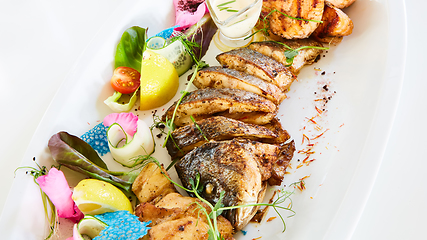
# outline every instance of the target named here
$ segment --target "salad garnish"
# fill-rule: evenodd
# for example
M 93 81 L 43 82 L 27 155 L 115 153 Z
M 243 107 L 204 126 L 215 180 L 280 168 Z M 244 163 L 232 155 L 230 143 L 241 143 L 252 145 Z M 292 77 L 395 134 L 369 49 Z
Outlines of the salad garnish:
M 81 173 L 89 177 L 105 181 L 110 183 L 118 187 L 128 194 L 131 195 L 131 185 L 139 173 L 136 168 L 126 172 L 109 171 L 106 165 L 91 146 L 79 138 L 66 132 L 59 132 L 51 137 L 48 144 L 49 149 L 54 160 L 58 163 L 70 169 Z

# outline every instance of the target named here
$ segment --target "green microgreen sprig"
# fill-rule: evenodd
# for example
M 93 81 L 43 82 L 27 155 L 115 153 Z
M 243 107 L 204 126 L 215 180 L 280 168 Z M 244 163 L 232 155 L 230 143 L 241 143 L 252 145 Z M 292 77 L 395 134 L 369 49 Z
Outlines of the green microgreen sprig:
M 190 116 L 190 118 L 192 121 L 194 125 L 199 131 L 202 135 L 206 141 L 210 141 L 209 140 L 203 132 L 200 127 L 195 120 L 193 116 Z
M 48 196 L 44 193 L 40 187 L 39 188 L 43 204 L 45 215 L 48 222 L 50 231 L 48 236 L 44 240 L 49 239 L 56 233 L 58 225 L 57 218 L 58 220 L 58 214 L 55 206 L 51 201 Z M 33 160 L 37 167 L 32 167 L 28 166 L 18 167 L 14 172 L 15 176 L 18 170 L 22 169 L 26 169 L 30 170 L 25 172 L 30 175 L 33 176 L 33 180 L 38 187 L 39 185 L 36 180 L 39 176 L 47 175 L 48 171 L 46 166 L 41 166 L 35 161 L 34 157 Z M 49 214 L 48 208 L 50 208 L 50 210 L 51 214 Z M 57 167 L 58 169 L 61 167 Z
M 284 55 L 286 58 L 286 63 L 287 63 L 286 67 L 288 67 L 292 65 L 295 57 L 298 55 L 300 50 L 307 49 L 316 49 L 327 50 L 330 48 L 328 47 L 309 46 L 303 46 L 296 49 L 292 49 L 291 47 L 287 45 L 282 42 L 275 42 L 282 45 L 289 49 L 285 51 L 284 50 Z

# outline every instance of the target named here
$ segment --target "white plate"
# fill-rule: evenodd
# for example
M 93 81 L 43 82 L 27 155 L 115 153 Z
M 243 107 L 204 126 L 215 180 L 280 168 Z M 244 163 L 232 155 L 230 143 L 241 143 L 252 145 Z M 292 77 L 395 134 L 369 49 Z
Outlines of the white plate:
M 279 115 L 283 125 L 296 141 L 298 151 L 303 149 L 302 136 L 313 126 L 307 119 L 315 115 L 314 102 L 325 83 L 336 93 L 326 106 L 327 114 L 315 119 L 322 128 L 319 133 L 329 129 L 324 135 L 312 142 L 318 142 L 310 159 L 317 159 L 309 165 L 297 169 L 298 161 L 305 157 L 301 154 L 295 155 L 285 183 L 289 184 L 305 176 L 311 176 L 305 180 L 307 189 L 292 196 L 296 216 L 286 219 L 288 229 L 282 234 L 280 220 L 249 225 L 247 235 L 237 234 L 236 239 L 250 239 L 262 236 L 266 239 L 278 238 L 285 239 L 350 239 L 370 192 L 385 149 L 398 101 L 405 58 L 406 35 L 400 35 L 391 29 L 406 29 L 403 0 L 388 1 L 382 0 L 374 1 L 358 0 L 354 5 L 345 10 L 354 22 L 355 28 L 352 35 L 345 38 L 338 46 L 331 48 L 319 62 L 304 69 L 299 76 L 299 81 L 293 84 L 288 98 L 281 104 Z M 102 102 L 112 93 L 108 83 L 113 69 L 114 50 L 124 30 L 134 25 L 149 27 L 149 36 L 173 25 L 173 6 L 169 0 L 156 1 L 156 6 L 165 6 L 153 13 L 154 4 L 144 1 L 125 1 L 111 19 L 106 22 L 61 87 L 39 126 L 27 150 L 22 166 L 32 165 L 30 160 L 34 156 L 43 165 L 50 166 L 52 162 L 47 147 L 47 140 L 58 131 L 66 131 L 79 137 L 111 112 Z M 39 190 L 31 178 L 22 173 L 16 177 L 0 220 L 0 231 L 5 239 L 43 239 L 47 232 Z M 75 184 L 82 176 L 66 170 L 71 185 Z M 215 51 L 211 50 L 206 59 L 212 65 L 216 64 L 213 58 Z M 167 155 L 163 149 L 157 147 L 156 156 L 160 159 Z M 148 123 L 151 119 L 151 111 L 140 115 Z M 61 234 L 60 239 L 67 238 L 68 231 Z M 118 167 L 109 161 L 111 168 Z M 271 210 L 269 216 L 275 216 Z M 163 162 L 169 162 L 167 157 Z

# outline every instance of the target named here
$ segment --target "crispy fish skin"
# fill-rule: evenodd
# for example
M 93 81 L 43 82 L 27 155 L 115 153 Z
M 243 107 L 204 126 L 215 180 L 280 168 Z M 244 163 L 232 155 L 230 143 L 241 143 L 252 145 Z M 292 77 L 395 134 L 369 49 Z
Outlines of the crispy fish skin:
M 237 116 L 248 113 L 261 113 L 261 115 L 268 115 L 272 119 L 275 115 L 277 111 L 277 106 L 269 100 L 253 93 L 238 89 L 223 88 L 219 89 L 213 88 L 207 88 L 205 89 L 201 89 L 191 92 L 183 98 L 177 109 L 174 121 L 175 125 L 179 127 L 192 123 L 191 116 L 193 116 L 196 121 L 202 119 L 210 117 L 215 114 L 237 114 Z M 162 115 L 162 120 L 172 119 L 173 114 L 177 103 L 176 102 Z
M 212 67 L 208 67 L 198 71 L 193 83 L 198 89 L 205 88 L 235 88 L 245 90 L 256 94 L 266 98 L 270 100 L 276 104 L 280 104 L 286 97 L 282 90 L 275 85 L 271 83 L 249 74 L 239 71 L 232 69 L 216 66 Z
M 286 170 L 288 166 L 290 161 L 292 160 L 295 150 L 295 145 L 294 140 L 293 140 L 288 143 L 284 143 L 279 146 L 280 150 L 280 152 L 278 156 L 277 161 L 272 164 L 272 169 L 271 176 L 268 180 L 268 184 L 272 186 L 276 185 L 280 186 L 283 180 L 286 173 Z
M 230 141 L 211 141 L 193 150 L 183 157 L 175 166 L 175 167 L 184 187 L 191 187 L 189 179 L 195 179 L 197 174 L 200 174 L 200 185 L 203 186 L 202 197 L 214 204 L 219 200 L 221 191 L 225 192 L 222 203 L 226 206 L 233 206 L 251 203 L 257 203 L 262 202 L 265 193 L 266 185 L 262 180 L 268 177 L 262 175 L 269 170 L 263 168 L 269 168 L 265 163 L 275 161 L 278 151 L 278 147 L 270 144 L 257 143 L 243 139 L 234 139 Z M 257 211 L 258 207 L 246 207 L 228 211 L 223 214 L 231 223 L 236 231 L 241 230 L 247 224 Z M 264 161 L 264 165 L 260 163 Z
M 280 119 L 275 118 L 267 124 L 266 124 L 262 126 L 267 128 L 276 134 L 277 136 L 276 138 L 268 139 L 263 140 L 263 142 L 273 144 L 279 144 L 279 145 L 284 143 L 290 139 L 290 135 L 289 134 L 282 126 L 279 120 Z
M 236 137 L 241 137 L 253 140 L 263 141 L 264 138 L 273 141 L 280 136 L 267 128 L 259 125 L 249 124 L 233 119 L 221 116 L 210 117 L 196 122 L 177 129 L 172 132 L 172 137 L 167 140 L 166 147 L 172 159 L 181 157 L 193 149 L 205 143 L 209 140 L 229 140 Z
M 323 23 L 319 25 L 319 27 L 313 32 L 312 37 L 321 42 L 330 43 L 339 43 L 343 37 L 351 34 L 354 26 L 352 20 L 340 9 L 328 4 L 325 4 L 325 8 L 324 13 L 322 19 Z
M 286 61 L 285 51 L 290 50 L 284 45 L 286 45 L 293 49 L 297 49 L 304 46 L 323 47 L 323 45 L 319 42 L 309 38 L 305 39 L 298 39 L 290 40 L 282 39 L 281 41 L 283 44 L 273 41 L 253 42 L 248 47 L 253 50 L 270 57 L 283 64 L 288 65 Z M 292 65 L 289 68 L 294 75 L 298 74 L 303 66 L 308 65 L 314 63 L 319 56 L 323 50 L 314 48 L 305 48 L 298 51 L 298 55 L 294 57 Z
M 320 21 L 322 18 L 324 7 L 324 0 L 263 0 L 263 7 L 261 13 L 261 18 L 266 17 L 269 22 L 270 32 L 283 38 L 288 39 L 300 39 L 309 37 L 319 25 L 319 22 L 299 20 L 297 20 L 287 17 L 289 16 L 300 19 L 315 20 Z M 271 11 L 276 10 L 275 13 Z
M 269 57 L 262 54 L 246 47 L 243 48 L 239 48 L 226 52 L 220 54 L 216 56 L 217 61 L 225 67 L 248 73 L 264 80 L 272 83 L 279 87 L 282 91 L 287 92 L 291 84 L 295 79 L 295 77 L 286 66 Z

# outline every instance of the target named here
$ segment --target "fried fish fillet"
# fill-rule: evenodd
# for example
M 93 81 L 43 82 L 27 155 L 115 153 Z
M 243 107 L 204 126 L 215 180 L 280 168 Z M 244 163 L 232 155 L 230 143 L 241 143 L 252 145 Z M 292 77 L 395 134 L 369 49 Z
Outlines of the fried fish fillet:
M 173 185 L 163 184 L 167 182 L 171 183 L 166 177 L 167 173 L 164 168 L 160 168 L 154 163 L 148 163 L 141 171 L 133 185 L 132 190 L 141 202 L 135 209 L 135 215 L 138 216 L 140 221 L 146 222 L 151 221 L 149 230 L 147 235 L 142 238 L 142 240 L 172 240 L 170 239 L 208 240 L 209 236 L 208 233 L 209 227 L 207 223 L 207 216 L 199 213 L 199 206 L 203 206 L 209 215 L 211 210 L 207 205 L 200 200 L 195 198 L 182 196 L 178 193 Z M 222 237 L 227 240 L 234 240 L 233 236 L 234 230 L 229 221 L 222 216 L 217 216 L 217 225 Z M 156 184 L 160 189 L 155 188 Z
M 193 83 L 198 89 L 205 88 L 229 88 L 240 89 L 255 93 L 270 100 L 276 104 L 280 104 L 286 97 L 283 91 L 275 85 L 271 83 L 249 74 L 239 71 L 232 69 L 215 66 L 213 67 L 209 67 L 198 71 Z
M 238 89 L 223 88 L 219 89 L 213 88 L 207 88 L 205 89 L 201 89 L 191 92 L 183 98 L 181 102 L 177 108 L 174 120 L 175 125 L 179 127 L 192 123 L 191 115 L 196 121 L 198 120 L 210 117 L 214 115 L 232 115 L 234 119 L 244 118 L 240 121 L 248 122 L 259 120 L 266 123 L 273 119 L 277 111 L 277 106 L 269 100 L 253 93 Z M 172 119 L 175 109 L 177 103 L 176 102 L 162 115 L 162 120 Z
M 177 129 L 172 132 L 171 138 L 168 138 L 166 145 L 169 155 L 173 158 L 181 157 L 193 149 L 205 143 L 210 140 L 229 140 L 238 137 L 261 141 L 266 140 L 274 141 L 280 136 L 267 128 L 262 126 L 246 123 L 233 119 L 221 116 L 216 116 L 210 118 L 204 119 Z
M 286 66 L 275 60 L 270 57 L 264 55 L 251 49 L 244 47 L 246 48 L 239 48 L 226 52 L 217 55 L 216 59 L 225 67 L 248 73 L 264 80 L 272 83 L 279 87 L 282 91 L 286 92 L 289 88 L 291 84 L 295 79 L 295 77 L 289 70 Z
M 185 197 L 177 193 L 171 193 L 166 196 L 156 204 L 146 203 L 144 202 L 138 205 L 135 210 L 135 215 L 138 215 L 140 221 L 145 222 L 151 221 L 150 225 L 151 229 L 148 232 L 150 239 L 158 240 L 163 239 L 187 239 L 191 240 L 208 239 L 208 233 L 209 227 L 207 223 L 207 219 L 205 215 L 201 214 L 199 206 L 203 206 L 209 214 L 211 209 L 204 203 L 198 199 L 190 197 Z M 234 239 L 232 235 L 234 231 L 229 221 L 222 216 L 217 216 L 217 225 L 222 237 L 229 240 Z
M 298 55 L 294 57 L 292 64 L 289 68 L 291 72 L 295 75 L 299 73 L 301 69 L 304 65 L 308 65 L 314 63 L 319 56 L 322 52 L 322 49 L 317 49 L 324 46 L 321 43 L 309 38 L 305 39 L 299 39 L 289 40 L 283 39 L 280 41 L 284 44 L 274 41 L 270 41 L 256 42 L 251 43 L 248 47 L 253 50 L 261 53 L 272 58 L 281 63 L 285 65 L 289 65 L 286 61 L 285 51 L 289 51 L 289 47 L 295 50 L 301 47 L 307 46 L 310 47 L 316 47 L 314 48 L 305 48 L 298 51 Z
M 319 25 L 319 22 L 311 21 L 304 21 L 307 20 L 312 20 L 321 21 L 324 9 L 324 0 L 263 0 L 263 7 L 261 13 L 261 17 L 267 17 L 269 24 L 271 33 L 272 33 L 286 39 L 300 39 L 309 37 Z M 303 19 L 305 20 L 297 20 L 293 18 Z
M 162 165 L 161 170 L 156 164 L 152 163 L 147 165 L 146 165 L 134 181 L 132 185 L 132 190 L 140 202 L 150 202 L 155 203 L 165 196 L 171 193 L 177 192 L 175 187 L 162 173 L 166 172 Z
M 321 42 L 330 43 L 337 43 L 341 41 L 343 36 L 346 36 L 351 34 L 354 26 L 352 20 L 340 9 L 328 4 L 325 4 L 325 8 L 324 13 L 322 19 L 323 23 L 319 25 L 319 27 L 313 32 L 312 37 Z
M 259 203 L 263 201 L 267 183 L 262 181 L 269 178 L 271 173 L 271 163 L 276 161 L 279 149 L 276 145 L 260 143 L 244 139 L 235 139 L 228 141 L 211 141 L 193 150 L 183 157 L 175 166 L 175 167 L 184 187 L 191 187 L 190 179 L 195 179 L 197 174 L 200 174 L 200 183 L 204 190 L 200 193 L 202 197 L 214 204 L 220 199 L 221 191 L 225 193 L 222 203 L 226 206 L 233 206 L 252 203 Z M 241 230 L 250 220 L 255 214 L 259 207 L 245 207 L 227 211 L 223 214 L 231 223 L 236 231 Z

